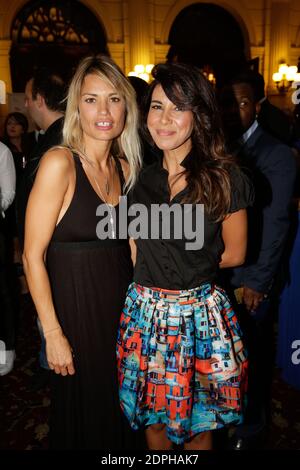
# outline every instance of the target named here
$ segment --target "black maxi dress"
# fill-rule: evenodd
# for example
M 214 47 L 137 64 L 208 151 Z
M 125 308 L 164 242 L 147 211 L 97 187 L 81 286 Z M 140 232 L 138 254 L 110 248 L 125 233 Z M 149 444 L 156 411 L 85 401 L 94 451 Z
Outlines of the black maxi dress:
M 50 426 L 50 449 L 111 449 L 134 448 L 139 445 L 137 437 L 130 429 L 122 415 L 119 407 L 115 350 L 117 332 L 120 315 L 124 302 L 127 288 L 132 279 L 132 266 L 128 241 L 115 239 L 99 240 L 96 235 L 96 225 L 100 218 L 96 216 L 96 209 L 102 202 L 91 185 L 85 173 L 78 155 L 74 154 L 76 173 L 76 183 L 74 195 L 68 210 L 55 229 L 47 253 L 47 266 L 56 313 L 63 331 L 73 350 L 74 357 L 75 375 L 62 376 L 52 373 L 52 396 Z M 115 159 L 122 188 L 124 179 L 120 162 Z

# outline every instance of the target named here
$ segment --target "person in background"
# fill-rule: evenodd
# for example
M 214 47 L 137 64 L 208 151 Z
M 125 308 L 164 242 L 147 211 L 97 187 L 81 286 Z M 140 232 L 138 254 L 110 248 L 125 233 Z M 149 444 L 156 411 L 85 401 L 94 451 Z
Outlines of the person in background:
M 285 144 L 289 145 L 291 144 L 292 130 L 291 122 L 288 116 L 279 108 L 273 105 L 265 94 L 265 84 L 263 76 L 261 74 L 253 72 L 252 75 L 253 79 L 252 80 L 256 103 L 260 104 L 257 119 L 257 121 L 263 130 Z
M 141 109 L 142 107 L 143 101 L 147 93 L 149 87 L 148 83 L 144 80 L 138 77 L 133 76 L 129 76 L 128 79 L 130 82 L 135 91 L 138 108 Z
M 290 206 L 296 174 L 296 167 L 294 157 L 290 148 L 264 131 L 258 122 L 261 107 L 256 92 L 256 74 L 248 71 L 237 76 L 222 90 L 220 98 L 225 132 L 229 148 L 233 149 L 239 164 L 251 177 L 255 190 L 254 206 L 248 209 L 248 240 L 246 260 L 243 266 L 224 271 L 224 283 L 232 289 L 236 289 L 237 309 L 242 328 L 245 333 L 246 346 L 249 353 L 249 381 L 248 402 L 244 423 L 238 426 L 230 444 L 231 448 L 239 450 L 261 446 L 266 435 L 269 421 L 268 417 L 269 395 L 271 380 L 271 370 L 273 346 L 273 323 L 270 303 L 275 287 L 274 281 L 281 262 L 290 222 Z
M 293 150 L 295 154 L 297 165 L 297 176 L 294 190 L 292 210 L 291 227 L 289 232 L 287 245 L 284 256 L 284 261 L 282 269 L 282 285 L 283 289 L 280 297 L 278 327 L 277 354 L 277 364 L 281 371 L 282 378 L 290 385 L 300 390 L 299 355 L 296 350 L 299 348 L 300 330 L 300 318 L 299 314 L 300 296 L 300 189 L 300 105 L 295 105 L 294 114 L 293 138 L 291 144 Z
M 285 283 L 280 297 L 278 325 L 277 356 L 277 364 L 281 371 L 281 375 L 284 381 L 298 390 L 300 390 L 299 355 L 300 343 L 300 317 L 299 313 L 300 297 L 300 195 L 300 188 L 298 185 L 297 190 L 297 198 L 295 193 L 292 215 L 291 229 L 289 233 L 287 248 L 285 253 L 287 268 L 285 272 Z M 300 181 L 299 174 L 298 175 L 298 181 Z
M 5 212 L 9 207 L 12 203 L 15 197 L 16 179 L 16 172 L 13 157 L 11 152 L 7 146 L 0 141 L 0 165 L 1 163 L 0 172 L 0 200 L 1 204 L 0 207 L 0 215 L 5 219 Z
M 4 125 L 3 141 L 11 151 L 13 156 L 16 172 L 16 191 L 17 191 L 30 154 L 35 143 L 30 137 L 28 133 L 28 122 L 27 118 L 23 113 L 17 112 L 12 112 L 7 115 Z M 21 294 L 28 293 L 26 282 L 23 271 L 22 264 L 22 254 L 18 238 L 18 233 L 16 219 L 16 206 L 14 202 L 9 208 L 6 214 L 6 223 L 11 235 L 11 241 L 13 252 L 13 259 L 15 267 L 15 283 L 20 283 L 19 288 Z
M 35 144 L 33 140 L 28 137 L 28 122 L 27 118 L 23 113 L 17 112 L 13 112 L 8 114 L 5 121 L 4 126 L 3 142 L 8 146 L 13 154 L 17 177 L 17 185 L 20 178 L 25 168 L 30 155 Z
M 62 130 L 65 105 L 64 101 L 66 93 L 66 85 L 60 75 L 52 70 L 45 68 L 39 68 L 33 74 L 31 78 L 27 81 L 25 89 L 25 106 L 28 113 L 38 129 L 44 133 L 39 135 L 39 139 L 31 154 L 19 187 L 17 194 L 17 218 L 20 242 L 22 247 L 24 242 L 24 232 L 25 214 L 29 195 L 33 185 L 40 160 L 44 153 L 53 146 L 62 142 Z
M 241 338 L 240 328 L 225 291 L 215 284 L 218 269 L 242 264 L 245 256 L 247 224 L 246 209 L 252 198 L 251 185 L 226 152 L 214 93 L 211 85 L 198 69 L 185 64 L 158 64 L 153 71 L 154 80 L 150 86 L 145 104 L 144 123 L 148 140 L 156 147 L 158 156 L 154 163 L 145 167 L 132 191 L 130 199 L 131 204 L 145 205 L 150 215 L 154 205 L 163 204 L 170 210 L 182 209 L 185 204 L 191 204 L 193 221 L 198 203 L 204 205 L 204 222 L 194 230 L 204 230 L 204 245 L 190 249 L 186 247 L 188 227 L 184 225 L 184 231 L 179 237 L 177 231 L 183 224 L 182 220 L 173 221 L 172 217 L 149 217 L 148 238 L 135 238 L 137 254 L 134 275 L 134 282 L 130 285 L 121 318 L 117 346 L 120 403 L 124 413 L 133 429 L 145 428 L 149 449 L 162 450 L 171 449 L 174 444 L 183 445 L 186 450 L 212 450 L 212 432 L 229 424 L 239 424 L 242 420 L 247 377 L 247 359 Z M 163 237 L 164 228 L 170 236 Z M 151 237 L 155 229 L 159 235 Z
M 143 103 L 149 87 L 148 83 L 144 80 L 138 77 L 133 76 L 129 76 L 128 78 L 136 93 L 137 105 L 141 115 Z M 139 133 L 140 139 L 142 146 L 143 166 L 149 165 L 155 161 L 157 156 L 153 148 L 145 139 L 141 130 L 141 126 L 142 122 L 140 118 L 139 123 L 140 124 Z
M 13 157 L 11 152 L 7 146 L 0 142 L 0 340 L 4 342 L 5 350 L 5 362 L 0 364 L 0 376 L 8 374 L 13 368 L 15 358 L 16 322 L 15 320 L 16 316 L 15 294 L 12 279 L 12 267 L 13 263 L 11 249 L 10 238 L 7 234 L 8 230 L 6 225 L 5 214 L 13 202 L 15 196 L 16 174 Z

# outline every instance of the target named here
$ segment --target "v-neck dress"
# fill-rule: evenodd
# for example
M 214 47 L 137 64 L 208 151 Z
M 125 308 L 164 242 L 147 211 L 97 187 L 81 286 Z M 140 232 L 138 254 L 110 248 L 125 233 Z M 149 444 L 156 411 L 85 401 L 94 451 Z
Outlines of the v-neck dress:
M 50 423 L 50 448 L 55 449 L 114 449 L 131 448 L 136 445 L 136 437 L 123 418 L 119 408 L 115 351 L 115 346 L 119 319 L 124 302 L 127 288 L 132 279 L 132 265 L 128 240 L 112 239 L 101 240 L 97 238 L 96 229 L 99 218 L 96 214 L 97 207 L 103 203 L 89 182 L 78 156 L 74 154 L 76 173 L 76 183 L 73 198 L 67 211 L 55 229 L 47 254 L 47 266 L 55 310 L 64 333 L 73 349 L 74 357 L 75 375 L 62 376 L 53 373 L 52 382 L 52 407 Z M 120 161 L 115 159 L 122 189 L 125 184 Z

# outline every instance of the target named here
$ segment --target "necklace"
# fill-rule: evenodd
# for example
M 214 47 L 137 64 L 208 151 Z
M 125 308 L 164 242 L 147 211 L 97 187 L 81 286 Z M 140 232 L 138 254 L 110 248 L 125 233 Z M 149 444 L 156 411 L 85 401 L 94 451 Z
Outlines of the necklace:
M 110 219 L 109 220 L 111 225 L 112 239 L 115 239 L 115 230 L 114 226 L 113 209 L 114 207 L 106 201 L 106 200 L 103 195 L 99 185 L 95 177 L 93 176 L 94 181 L 99 192 L 108 210 L 110 215 Z
M 115 232 L 114 221 L 113 212 L 114 206 L 108 203 L 102 192 L 100 187 L 93 173 L 92 177 L 95 184 L 100 194 L 101 198 L 105 204 L 108 210 L 110 217 L 109 221 L 111 226 L 112 239 L 115 239 Z M 85 161 L 94 169 L 92 162 L 81 152 L 82 157 L 84 161 Z M 109 195 L 110 190 L 108 182 L 108 179 L 106 179 L 105 188 L 107 195 Z M 112 188 L 114 184 L 114 173 L 113 171 Z M 109 156 L 110 160 L 113 157 Z
M 109 181 L 109 180 L 104 174 L 105 178 L 105 189 L 107 196 L 108 196 L 110 192 Z M 112 186 L 113 188 L 114 178 L 114 174 L 111 161 L 112 159 L 111 154 L 109 157 L 109 164 L 111 168 L 111 170 L 113 174 Z

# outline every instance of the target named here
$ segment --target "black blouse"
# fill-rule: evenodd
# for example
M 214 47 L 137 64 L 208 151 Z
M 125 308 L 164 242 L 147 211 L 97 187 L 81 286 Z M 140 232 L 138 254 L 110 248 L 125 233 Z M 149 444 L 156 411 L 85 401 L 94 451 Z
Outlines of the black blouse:
M 192 250 L 186 250 L 186 243 L 194 240 L 187 240 L 184 236 L 180 239 L 176 239 L 172 234 L 172 226 L 170 239 L 163 239 L 161 230 L 158 239 L 136 239 L 137 249 L 137 257 L 134 275 L 134 281 L 142 286 L 155 287 L 173 290 L 184 290 L 193 288 L 208 282 L 214 282 L 218 271 L 219 264 L 224 247 L 221 235 L 222 223 L 209 220 L 208 216 L 204 212 L 204 243 L 202 249 Z M 144 204 L 150 213 L 150 205 L 166 203 L 170 207 L 181 202 L 182 197 L 186 194 L 187 188 L 176 195 L 171 202 L 168 184 L 168 171 L 162 167 L 162 158 L 158 157 L 156 161 L 142 171 L 136 184 L 128 198 L 130 204 Z M 248 178 L 238 168 L 230 172 L 232 189 L 230 213 L 245 208 L 253 203 L 254 195 L 253 188 Z M 192 155 L 190 153 L 180 165 L 185 166 L 185 162 Z M 195 205 L 193 211 L 193 217 L 195 210 Z M 161 217 L 160 222 L 163 222 Z

